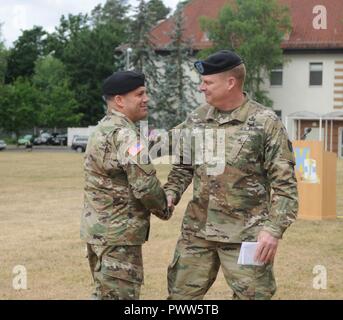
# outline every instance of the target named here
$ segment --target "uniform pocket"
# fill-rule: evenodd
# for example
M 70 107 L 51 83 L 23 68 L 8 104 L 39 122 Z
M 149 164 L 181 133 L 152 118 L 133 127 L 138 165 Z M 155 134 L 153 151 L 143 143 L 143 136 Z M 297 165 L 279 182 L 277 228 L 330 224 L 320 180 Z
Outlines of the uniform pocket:
M 139 284 L 143 283 L 144 276 L 143 273 L 143 263 L 142 259 L 141 246 L 113 246 L 106 251 L 101 260 L 101 273 L 107 276 L 124 280 L 130 282 Z
M 258 300 L 268 300 L 272 298 L 276 291 L 276 284 L 274 275 L 273 270 L 273 263 L 269 263 L 262 266 L 255 266 L 255 299 Z
M 106 256 L 102 258 L 101 268 L 101 272 L 105 275 L 115 278 L 121 279 L 126 281 L 140 284 L 143 283 L 143 266 L 130 263 L 125 261 L 121 261 L 112 257 Z
M 180 254 L 177 252 L 176 252 L 171 263 L 168 267 L 167 279 L 168 281 L 168 290 L 170 294 L 173 290 L 175 286 L 176 275 L 177 271 L 177 264 L 180 258 Z

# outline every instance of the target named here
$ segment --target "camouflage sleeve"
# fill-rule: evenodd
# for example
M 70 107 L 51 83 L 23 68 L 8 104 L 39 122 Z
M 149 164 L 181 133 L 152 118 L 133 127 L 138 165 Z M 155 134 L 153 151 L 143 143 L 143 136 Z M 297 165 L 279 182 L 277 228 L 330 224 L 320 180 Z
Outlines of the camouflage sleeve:
M 156 176 L 156 172 L 152 165 L 153 164 L 138 164 L 129 163 L 125 167 L 129 183 L 132 189 L 134 195 L 136 199 L 140 200 L 143 205 L 155 215 L 162 219 L 170 219 L 170 214 L 167 207 L 166 196 L 159 181 Z
M 275 116 L 266 122 L 265 132 L 264 155 L 264 168 L 267 174 L 267 179 L 269 182 L 271 193 L 271 197 L 269 214 L 269 218 L 266 222 L 263 229 L 278 238 L 282 238 L 283 233 L 296 218 L 298 209 L 298 199 L 297 184 L 294 169 L 295 163 L 292 145 L 289 139 L 286 131 L 281 121 Z
M 173 147 L 169 148 L 173 150 L 173 155 L 178 159 L 178 163 L 174 164 L 171 171 L 168 176 L 168 182 L 163 186 L 167 196 L 173 196 L 175 206 L 179 202 L 183 194 L 189 185 L 192 181 L 193 177 L 193 166 L 191 163 L 191 152 L 188 148 L 184 148 L 183 140 L 188 138 L 181 134 L 181 130 L 185 128 L 185 122 L 170 131 L 173 138 Z
M 135 198 L 139 200 L 151 213 L 164 220 L 170 219 L 171 215 L 167 206 L 166 196 L 160 182 L 156 176 L 156 171 L 154 167 L 150 162 L 148 155 L 142 156 L 149 146 L 143 142 L 138 140 L 136 132 L 124 129 L 117 132 L 116 139 L 116 148 L 118 152 L 118 159 L 120 162 L 121 166 L 127 175 L 128 182 Z

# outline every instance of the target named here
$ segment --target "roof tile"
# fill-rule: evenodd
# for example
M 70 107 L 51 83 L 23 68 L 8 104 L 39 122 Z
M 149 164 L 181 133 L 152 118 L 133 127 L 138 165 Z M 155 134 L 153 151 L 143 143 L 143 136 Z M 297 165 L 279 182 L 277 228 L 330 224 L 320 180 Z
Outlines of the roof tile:
M 322 49 L 343 48 L 343 0 L 279 0 L 279 2 L 289 7 L 292 20 L 292 31 L 288 39 L 283 41 L 282 48 L 287 49 Z M 200 28 L 199 19 L 202 16 L 213 18 L 217 17 L 221 8 L 226 4 L 234 3 L 234 0 L 193 0 L 184 7 L 185 25 L 183 36 L 184 40 L 191 41 L 194 49 L 203 49 L 211 46 L 211 42 L 207 38 Z M 153 41 L 158 48 L 162 49 L 166 48 L 170 41 L 169 35 L 174 25 L 173 19 L 170 18 L 163 21 L 154 28 L 151 33 Z M 327 11 L 327 29 L 316 30 L 313 23 L 318 13 L 314 13 L 314 8 L 319 4 L 325 7 Z

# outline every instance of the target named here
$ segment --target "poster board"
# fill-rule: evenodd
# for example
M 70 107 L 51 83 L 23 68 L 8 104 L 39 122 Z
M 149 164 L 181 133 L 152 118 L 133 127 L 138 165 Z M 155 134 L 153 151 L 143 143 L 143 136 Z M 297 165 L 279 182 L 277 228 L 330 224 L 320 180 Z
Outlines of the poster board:
M 315 220 L 336 219 L 336 175 L 337 157 L 335 153 L 324 151 L 323 142 L 319 141 L 308 141 L 298 140 L 292 142 L 296 163 L 296 177 L 298 182 L 299 204 L 298 218 L 301 219 Z

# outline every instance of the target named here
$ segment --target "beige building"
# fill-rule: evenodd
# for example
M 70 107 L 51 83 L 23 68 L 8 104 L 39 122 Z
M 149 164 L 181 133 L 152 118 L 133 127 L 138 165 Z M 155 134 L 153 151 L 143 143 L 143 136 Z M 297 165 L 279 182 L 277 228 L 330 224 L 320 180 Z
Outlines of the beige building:
M 282 119 L 293 139 L 303 138 L 305 133 L 311 128 L 305 139 L 323 140 L 327 149 L 337 153 L 339 157 L 343 157 L 343 0 L 338 0 L 278 0 L 289 7 L 292 20 L 292 31 L 282 44 L 285 62 L 265 78 L 264 89 L 269 92 L 269 97 L 274 101 L 274 110 Z M 184 38 L 192 41 L 194 52 L 212 46 L 207 36 L 201 30 L 199 23 L 199 17 L 204 16 L 215 18 L 224 5 L 232 3 L 232 0 L 192 0 L 184 7 L 185 27 Z M 159 51 L 164 51 L 170 40 L 168 34 L 173 28 L 173 19 L 166 19 L 153 29 L 152 34 Z M 198 95 L 199 103 L 203 102 L 200 94 Z

